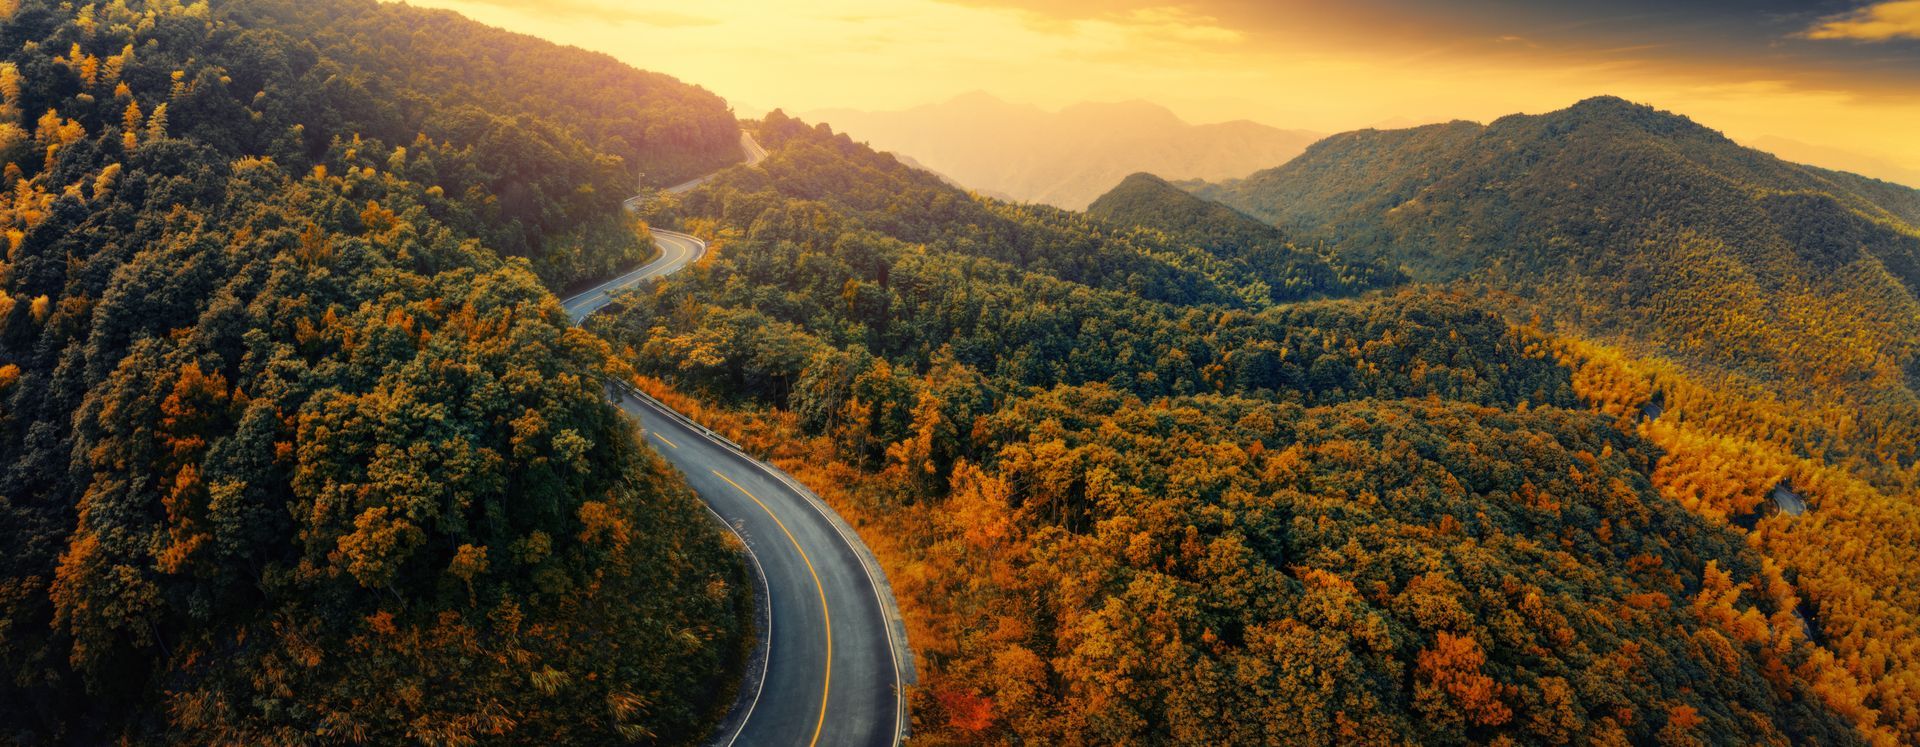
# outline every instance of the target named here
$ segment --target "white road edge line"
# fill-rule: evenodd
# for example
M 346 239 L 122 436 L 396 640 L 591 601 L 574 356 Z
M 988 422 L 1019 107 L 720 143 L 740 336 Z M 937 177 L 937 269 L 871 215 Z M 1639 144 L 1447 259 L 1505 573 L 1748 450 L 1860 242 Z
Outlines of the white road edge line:
M 896 746 L 902 743 L 901 728 L 905 725 L 904 706 L 904 682 L 901 676 L 899 651 L 891 620 L 887 618 L 887 605 L 880 592 L 880 581 L 876 579 L 866 557 L 871 551 L 863 554 L 848 536 L 842 524 L 845 520 L 835 521 L 838 512 L 827 514 L 831 507 L 823 507 L 824 501 L 812 491 L 781 471 L 748 454 L 739 446 L 715 433 L 642 391 L 629 385 L 625 389 L 659 412 L 693 427 L 688 430 L 714 446 L 737 456 L 765 472 L 800 497 L 830 525 L 859 563 L 868 580 L 886 635 L 893 666 L 893 687 L 896 697 L 894 734 L 892 742 Z
M 765 636 L 767 644 L 762 653 L 759 675 L 756 680 L 754 693 L 733 733 L 724 743 L 724 747 L 733 747 L 748 724 L 764 692 L 765 676 L 770 665 L 774 626 L 773 603 L 769 582 L 766 577 L 762 563 L 745 537 L 709 504 L 702 499 L 701 506 L 734 536 L 753 565 L 756 579 L 763 593 L 757 596 L 764 601 L 767 613 L 765 621 Z M 594 288 L 562 301 L 563 309 L 584 298 L 589 298 L 611 285 L 620 284 L 628 278 L 644 272 L 654 263 L 650 263 Z M 697 247 L 694 255 L 687 263 L 698 261 L 706 253 L 706 242 L 690 235 L 663 229 L 650 229 L 650 233 L 663 234 L 688 240 Z M 595 308 L 576 322 L 576 326 L 599 308 Z M 704 436 L 700 431 L 704 426 L 689 430 L 696 435 Z M 616 382 L 625 388 L 632 389 L 631 385 L 621 382 Z M 656 402 L 651 397 L 647 397 L 645 402 Z M 663 260 L 666 247 L 662 247 Z M 682 415 L 680 419 L 691 421 Z M 900 743 L 896 737 L 895 746 Z
M 774 624 L 773 603 L 768 582 L 762 565 L 743 535 L 722 516 L 703 500 L 701 506 L 740 543 L 745 554 L 753 564 L 755 577 L 760 587 L 766 591 L 763 597 L 766 610 L 765 629 L 766 648 L 762 651 L 761 676 L 757 678 L 755 692 L 733 733 L 724 743 L 724 747 L 732 747 L 739 738 L 749 722 L 764 689 L 766 667 L 770 665 L 771 649 L 773 645 L 773 628 Z
M 833 516 L 827 513 L 830 507 L 823 507 L 824 500 L 795 479 L 757 459 L 742 453 L 750 462 L 778 480 L 788 485 L 790 490 L 797 494 L 831 526 L 861 567 L 868 579 L 869 587 L 875 598 L 876 606 L 888 643 L 894 678 L 893 689 L 896 696 L 893 744 L 898 745 L 902 742 L 901 730 L 905 719 L 904 684 L 900 675 L 900 656 L 893 632 L 892 622 L 887 615 L 888 605 L 880 593 L 881 581 L 874 576 L 874 570 L 866 558 L 872 553 L 869 547 L 864 554 L 860 546 L 856 546 L 843 527 L 844 517 L 836 522 L 837 511 Z

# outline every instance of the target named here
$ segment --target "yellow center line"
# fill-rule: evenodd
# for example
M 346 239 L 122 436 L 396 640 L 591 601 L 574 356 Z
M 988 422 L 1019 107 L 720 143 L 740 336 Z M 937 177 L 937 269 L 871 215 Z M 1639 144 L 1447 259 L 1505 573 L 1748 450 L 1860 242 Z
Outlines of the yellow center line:
M 680 448 L 675 443 L 660 434 L 656 431 L 648 431 L 654 437 L 672 448 L 676 449 Z
M 800 554 L 814 582 L 821 601 L 823 618 L 826 635 L 826 674 L 824 680 L 820 713 L 809 747 L 817 744 L 824 725 L 831 682 L 832 664 L 832 641 L 831 624 L 824 587 L 809 557 L 795 537 L 765 503 L 741 486 L 716 470 L 709 470 L 715 475 L 754 501 L 779 527 Z

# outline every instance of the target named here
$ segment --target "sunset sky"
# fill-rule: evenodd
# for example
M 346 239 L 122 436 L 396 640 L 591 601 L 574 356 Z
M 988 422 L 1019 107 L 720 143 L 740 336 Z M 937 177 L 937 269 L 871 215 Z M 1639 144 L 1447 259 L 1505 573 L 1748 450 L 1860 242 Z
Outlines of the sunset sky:
M 1461 118 L 1486 121 L 1504 114 L 1555 110 L 1592 95 L 1613 94 L 1679 112 L 1746 142 L 1790 158 L 1920 184 L 1920 0 L 1791 3 L 1774 0 L 1639 0 L 1536 2 L 1513 0 L 1353 0 L 1337 3 L 1284 0 L 1139 0 L 1042 2 L 1035 0 L 811 0 L 804 2 L 663 2 L 619 0 L 419 0 L 416 5 L 454 9 L 484 22 L 611 54 L 640 68 L 664 72 L 715 91 L 749 114 L 776 107 L 798 112 L 827 108 L 898 109 L 981 90 L 1012 101 L 1054 108 L 1077 102 L 1141 99 L 1163 104 L 1193 123 L 1249 119 L 1280 127 L 1330 132 Z

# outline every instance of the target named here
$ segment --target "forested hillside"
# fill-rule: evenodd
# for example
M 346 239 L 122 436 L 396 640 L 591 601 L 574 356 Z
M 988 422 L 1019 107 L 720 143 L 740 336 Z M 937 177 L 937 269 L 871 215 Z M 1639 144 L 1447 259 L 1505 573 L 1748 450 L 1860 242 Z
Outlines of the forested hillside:
M 1468 123 L 1334 136 L 1280 168 L 1198 191 L 1277 222 L 1288 234 L 1323 244 L 1339 255 L 1403 263 L 1417 276 L 1454 282 L 1494 300 L 1508 315 L 1556 331 L 1584 398 L 1620 417 L 1649 418 L 1637 428 L 1665 453 L 1654 476 L 1661 490 L 1716 522 L 1744 525 L 1750 541 L 1796 578 L 1817 638 L 1861 686 L 1861 703 L 1910 742 L 1920 731 L 1920 488 L 1920 192 L 1856 176 L 1782 162 L 1679 116 L 1605 97 L 1546 115 L 1506 117 L 1484 127 Z M 1803 495 L 1810 515 L 1765 517 L 1775 487 Z
M 663 396 L 770 455 L 828 496 L 879 552 L 905 609 L 923 674 L 915 707 L 916 741 L 946 743 L 1495 743 L 1853 743 L 1913 734 L 1870 689 L 1870 673 L 1839 660 L 1802 625 L 1793 573 L 1752 545 L 1746 529 L 1678 491 L 1687 476 L 1602 394 L 1641 390 L 1597 348 L 1505 320 L 1502 307 L 1450 289 L 1418 288 L 1351 296 L 1355 287 L 1321 286 L 1322 300 L 1284 303 L 1268 291 L 1333 264 L 1248 261 L 1252 249 L 1288 247 L 1277 234 L 1136 180 L 1092 217 L 975 200 L 835 134 L 774 114 L 757 131 L 773 152 L 761 169 L 736 169 L 684 198 L 655 204 L 652 214 L 713 238 L 712 258 L 646 292 L 626 296 L 594 322 Z
M 1088 206 L 1087 215 L 1120 225 L 1154 229 L 1185 239 L 1216 255 L 1240 259 L 1252 265 L 1263 277 L 1287 279 L 1272 288 L 1274 301 L 1299 300 L 1321 294 L 1346 295 L 1372 287 L 1396 285 L 1407 280 L 1401 273 L 1367 261 L 1346 261 L 1295 247 L 1279 230 L 1218 203 L 1199 199 L 1151 174 L 1133 174 Z
M 698 144 L 733 137 L 724 104 L 702 92 L 526 38 L 494 33 L 447 15 L 346 0 L 181 5 L 173 2 L 60 3 L 0 3 L 0 236 L 0 547 L 0 739 L 11 743 L 670 742 L 697 740 L 728 696 L 749 604 L 741 563 L 681 484 L 635 442 L 629 422 L 602 400 L 600 379 L 612 365 L 605 344 L 574 328 L 546 288 L 632 260 L 644 252 L 644 235 L 618 208 L 638 171 L 663 176 L 725 161 Z M 598 72 L 574 78 L 510 69 L 522 63 Z M 596 99 L 605 86 L 625 87 L 625 100 Z
M 336 84 L 347 97 L 370 96 L 384 112 L 355 123 L 364 134 L 398 143 L 441 116 L 449 133 L 477 137 L 508 124 L 524 131 L 530 119 L 540 127 L 559 130 L 596 152 L 621 158 L 628 179 L 613 196 L 628 197 L 636 184 L 659 187 L 679 183 L 739 159 L 737 125 L 719 96 L 665 75 L 634 69 L 607 55 L 568 48 L 469 21 L 456 14 L 364 0 L 312 3 L 277 0 L 224 6 L 222 11 L 244 27 L 266 29 L 313 42 L 319 52 L 350 75 Z M 561 186 L 570 175 L 553 167 L 574 167 L 561 153 L 541 154 L 537 135 L 528 144 L 501 132 L 495 142 L 472 141 L 475 147 L 520 152 L 490 154 L 501 166 L 515 166 L 514 178 Z M 491 117 L 475 121 L 470 113 L 446 114 L 461 109 L 481 110 Z M 534 161 L 543 155 L 555 162 L 546 165 Z
M 43 50 L 16 63 L 21 75 L 31 80 L 66 75 L 64 95 L 92 95 L 97 113 L 68 106 L 61 113 L 95 128 L 125 125 L 127 103 L 138 103 L 143 119 L 164 102 L 172 133 L 233 153 L 258 154 L 288 165 L 318 157 L 338 138 L 365 137 L 415 152 L 415 166 L 440 188 L 436 217 L 482 239 L 498 254 L 528 258 L 543 281 L 556 288 L 624 266 L 648 251 L 614 208 L 643 182 L 662 185 L 739 160 L 736 128 L 723 100 L 704 91 L 591 54 L 481 26 L 449 13 L 355 0 L 314 3 L 264 0 L 222 4 L 210 14 L 228 21 L 197 39 L 202 56 L 216 55 L 221 64 L 195 68 L 151 69 L 140 60 L 147 38 L 107 38 L 104 25 L 83 42 L 77 60 L 67 48 Z M 42 36 L 60 12 L 29 3 L 20 7 L 5 34 L 16 45 Z M 36 130 L 39 115 L 64 103 L 28 88 L 18 106 L 26 133 Z M 161 100 L 119 99 L 113 86 L 95 92 L 102 72 L 117 72 L 116 84 L 152 88 Z M 122 47 L 92 47 L 118 40 Z M 157 21 L 152 34 L 169 29 Z
M 1625 333 L 1658 345 L 1662 352 L 1716 368 L 1766 379 L 1865 388 L 1893 401 L 1905 415 L 1920 416 L 1910 388 L 1920 345 L 1920 232 L 1911 221 L 1920 192 L 1793 164 L 1742 147 L 1682 117 L 1603 97 L 1547 115 L 1506 117 L 1486 127 L 1464 123 L 1390 132 L 1368 131 L 1331 137 L 1295 161 L 1239 182 L 1201 189 L 1202 193 L 1278 223 L 1302 240 L 1323 242 L 1341 254 L 1405 264 L 1422 278 L 1471 277 L 1541 302 L 1550 314 L 1601 332 Z M 1886 455 L 1911 464 L 1920 432 L 1904 432 L 1904 453 Z

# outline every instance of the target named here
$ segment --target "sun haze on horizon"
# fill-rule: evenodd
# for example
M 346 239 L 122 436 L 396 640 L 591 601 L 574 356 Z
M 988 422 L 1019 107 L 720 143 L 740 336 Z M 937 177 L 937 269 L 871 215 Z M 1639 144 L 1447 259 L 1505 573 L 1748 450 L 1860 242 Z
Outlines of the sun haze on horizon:
M 667 73 L 725 96 L 745 115 L 767 110 L 898 109 L 942 101 L 973 90 L 1050 109 L 1087 101 L 1145 100 L 1165 106 L 1193 123 L 1248 119 L 1278 127 L 1328 132 L 1554 110 L 1595 95 L 1613 95 L 1671 110 L 1783 157 L 1920 186 L 1920 140 L 1910 137 L 1920 104 L 1920 0 L 1798 2 L 1709 0 L 1681 8 L 1651 0 L 1541 4 L 1502 0 L 1360 0 L 1335 8 L 1304 2 L 1121 0 L 1117 2 L 1012 0 L 818 0 L 806 4 L 720 1 L 703 4 L 601 0 L 414 0 L 415 5 L 451 9 L 493 25 L 613 55 L 634 66 Z

